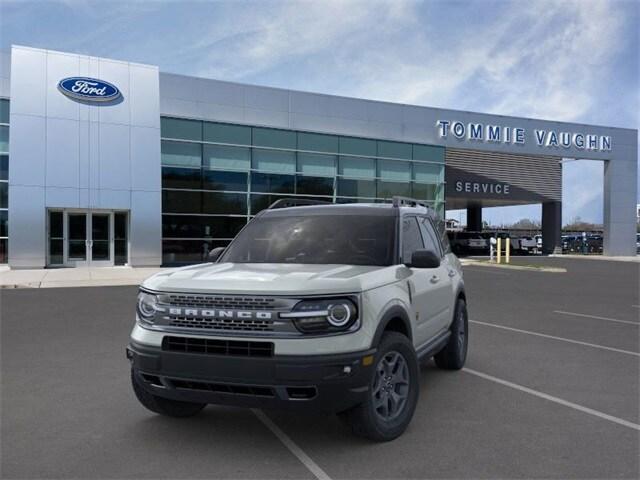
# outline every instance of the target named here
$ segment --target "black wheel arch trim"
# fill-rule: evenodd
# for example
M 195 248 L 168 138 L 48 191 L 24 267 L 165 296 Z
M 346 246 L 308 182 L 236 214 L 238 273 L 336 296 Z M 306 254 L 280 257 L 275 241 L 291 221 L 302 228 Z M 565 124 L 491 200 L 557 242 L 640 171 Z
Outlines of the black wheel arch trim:
M 402 323 L 410 341 L 412 341 L 413 334 L 409 315 L 403 307 L 398 305 L 393 305 L 385 312 L 377 327 L 371 346 L 373 348 L 377 347 L 380 343 L 383 333 L 386 331 L 387 327 L 392 320 L 399 319 Z

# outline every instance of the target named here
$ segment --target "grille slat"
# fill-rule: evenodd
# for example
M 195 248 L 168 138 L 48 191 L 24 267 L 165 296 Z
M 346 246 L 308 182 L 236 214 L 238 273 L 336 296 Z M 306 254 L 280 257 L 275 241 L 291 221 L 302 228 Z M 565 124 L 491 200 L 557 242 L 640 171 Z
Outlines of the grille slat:
M 170 325 L 178 327 L 189 328 L 240 331 L 263 331 L 268 332 L 273 331 L 273 321 L 269 320 L 245 319 L 226 319 L 197 317 L 169 316 Z
M 168 295 L 168 303 L 175 306 L 207 308 L 214 309 L 228 309 L 241 308 L 244 310 L 273 310 L 278 308 L 275 302 L 276 298 L 256 297 L 227 297 L 211 295 Z
M 165 336 L 161 345 L 163 350 L 168 351 L 213 355 L 232 356 L 255 357 L 273 357 L 274 344 L 270 342 L 240 341 L 215 339 L 206 339 L 183 337 Z
M 270 387 L 247 385 L 240 385 L 216 383 L 202 382 L 185 380 L 171 379 L 170 382 L 174 388 L 181 389 L 207 391 L 218 393 L 223 393 L 241 395 L 247 395 L 269 397 L 275 397 L 274 390 Z

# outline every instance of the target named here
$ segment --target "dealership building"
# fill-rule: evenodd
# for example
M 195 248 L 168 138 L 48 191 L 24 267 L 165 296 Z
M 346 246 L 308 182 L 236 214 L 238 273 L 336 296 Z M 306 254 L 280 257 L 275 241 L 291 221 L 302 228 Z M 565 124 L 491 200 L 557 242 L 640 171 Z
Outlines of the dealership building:
M 241 84 L 160 72 L 156 66 L 18 46 L 9 51 L 0 54 L 0 262 L 15 268 L 130 265 L 135 266 L 175 265 L 202 261 L 211 248 L 226 245 L 251 217 L 281 197 L 311 198 L 335 202 L 381 202 L 398 195 L 422 199 L 443 215 L 446 209 L 467 209 L 468 230 L 482 229 L 482 207 L 542 204 L 543 249 L 552 253 L 561 245 L 562 159 L 587 159 L 604 161 L 604 253 L 610 255 L 636 255 L 637 130 L 530 119 L 398 104 Z

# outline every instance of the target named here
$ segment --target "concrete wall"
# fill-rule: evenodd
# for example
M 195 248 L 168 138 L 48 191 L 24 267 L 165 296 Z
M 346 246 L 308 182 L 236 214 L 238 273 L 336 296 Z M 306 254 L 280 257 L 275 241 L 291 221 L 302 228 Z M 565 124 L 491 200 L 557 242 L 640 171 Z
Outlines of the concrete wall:
M 130 264 L 135 265 L 159 265 L 161 261 L 161 194 L 158 71 L 156 67 L 93 57 L 14 46 L 11 53 L 11 79 L 9 195 L 9 261 L 11 267 L 43 267 L 46 260 L 46 208 L 118 209 L 130 211 Z M 60 79 L 71 76 L 87 76 L 101 79 L 116 85 L 122 92 L 123 100 L 115 104 L 87 104 L 65 97 L 56 87 Z

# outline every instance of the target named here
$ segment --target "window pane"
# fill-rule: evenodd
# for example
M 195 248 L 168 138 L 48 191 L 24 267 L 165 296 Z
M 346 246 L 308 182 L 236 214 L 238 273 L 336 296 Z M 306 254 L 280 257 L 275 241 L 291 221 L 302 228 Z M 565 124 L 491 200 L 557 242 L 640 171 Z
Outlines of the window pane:
M 51 239 L 49 242 L 49 265 L 59 265 L 63 264 L 63 245 L 64 239 Z
M 291 152 L 274 150 L 264 150 L 254 149 L 253 154 L 253 168 L 258 170 L 282 173 L 295 173 L 296 165 L 296 156 L 295 152 Z
M 394 196 L 411 196 L 411 187 L 410 183 L 389 182 L 381 181 L 377 181 L 377 197 L 382 198 L 390 198 Z
M 63 212 L 57 211 L 49 211 L 49 236 L 52 238 L 56 238 L 60 239 L 64 237 L 63 230 Z
M 333 196 L 333 179 L 334 178 L 301 176 L 296 176 L 296 193 L 299 194 L 320 195 Z
M 403 262 L 410 262 L 411 260 L 412 253 L 416 250 L 424 248 L 422 239 L 415 216 L 414 217 L 403 218 L 402 259 Z
M 6 211 L 0 211 L 0 237 L 7 237 L 8 235 L 8 212 Z
M 8 165 L 9 157 L 6 155 L 0 155 L 0 180 L 8 180 Z
M 163 215 L 162 227 L 163 229 L 163 237 L 172 238 L 233 238 L 246 223 L 246 217 L 217 217 L 195 216 L 181 216 Z
M 114 214 L 114 250 L 115 256 L 114 261 L 115 265 L 125 265 L 128 261 L 128 251 L 127 228 L 127 214 L 122 212 Z
M 161 147 L 162 151 L 161 156 L 163 165 L 191 166 L 196 167 L 200 167 L 202 162 L 202 149 L 200 144 L 166 141 L 161 141 Z
M 358 180 L 339 178 L 337 181 L 337 187 L 338 195 L 343 196 L 363 197 L 374 198 L 376 195 L 376 185 L 374 180 Z
M 162 167 L 162 188 L 176 188 L 199 189 L 201 188 L 201 180 L 200 175 L 202 171 L 198 168 L 188 168 L 166 167 Z
M 432 227 L 430 222 L 425 218 L 420 218 L 419 221 L 420 230 L 422 234 L 423 240 L 425 246 L 424 248 L 431 251 L 435 253 L 439 256 L 442 256 L 442 254 L 438 239 L 435 232 Z
M 370 157 L 375 157 L 377 153 L 376 141 L 364 139 L 348 137 L 339 137 L 339 149 L 340 153 Z
M 208 145 L 204 145 L 203 150 L 203 155 L 204 159 L 203 164 L 204 167 L 213 168 L 242 170 L 249 170 L 251 165 L 251 154 L 249 148 L 221 146 Z
M 334 177 L 336 172 L 336 165 L 337 157 L 332 155 L 307 154 L 303 153 L 298 153 L 298 167 L 297 171 L 306 175 L 327 176 Z
M 268 174 L 253 172 L 251 176 L 251 192 L 278 193 L 294 193 L 294 183 L 295 177 L 292 175 Z
M 283 130 L 264 128 L 253 128 L 253 145 L 258 146 L 270 147 L 277 148 L 296 149 L 296 132 Z
M 307 133 L 298 133 L 298 143 L 297 148 L 300 150 L 305 150 L 330 153 L 338 153 L 339 149 L 339 137 L 330 135 L 315 134 Z
M 420 182 L 427 183 L 440 183 L 444 181 L 443 175 L 444 169 L 444 165 L 425 164 L 413 163 L 413 180 Z
M 229 245 L 230 241 L 218 240 L 162 240 L 163 256 L 163 265 L 177 265 L 203 262 L 207 261 L 207 255 L 210 250 L 217 247 Z
M 0 182 L 0 208 L 8 208 L 8 183 L 4 182 Z
M 417 199 L 431 201 L 435 201 L 437 198 L 438 185 L 434 184 L 426 184 L 412 183 L 412 192 L 411 196 Z
M 0 239 L 0 263 L 7 263 L 8 261 L 8 243 L 7 239 Z
M 9 123 L 9 100 L 4 99 L 0 99 L 0 123 Z
M 182 139 L 200 141 L 202 140 L 202 122 L 198 121 L 163 117 L 161 120 L 161 136 L 164 138 Z
M 162 195 L 162 212 L 183 213 L 202 213 L 201 202 L 201 192 L 183 191 L 163 190 Z
M 441 147 L 413 144 L 413 159 L 416 160 L 428 161 L 432 162 L 445 163 L 445 148 Z
M 375 178 L 376 174 L 376 160 L 371 158 L 363 158 L 347 157 L 341 156 L 339 159 L 339 174 L 344 176 L 371 179 Z
M 247 195 L 243 193 L 229 193 L 203 192 L 202 197 L 202 213 L 209 214 L 238 214 L 247 215 Z
M 378 150 L 377 152 L 379 157 L 383 157 L 405 159 L 410 160 L 412 157 L 412 145 L 410 144 L 397 142 L 379 141 L 377 142 Z
M 7 126 L 0 126 L 0 153 L 8 153 L 9 151 L 9 127 Z
M 247 191 L 248 182 L 247 181 L 248 174 L 243 172 L 228 172 L 213 170 L 202 170 L 202 177 L 203 189 L 214 190 L 239 191 Z
M 247 127 L 238 125 L 220 124 L 218 123 L 204 122 L 203 127 L 203 140 L 209 142 L 224 143 L 240 145 L 251 145 L 251 127 Z
M 407 182 L 411 180 L 411 165 L 409 162 L 378 160 L 378 175 L 382 180 L 387 180 Z

